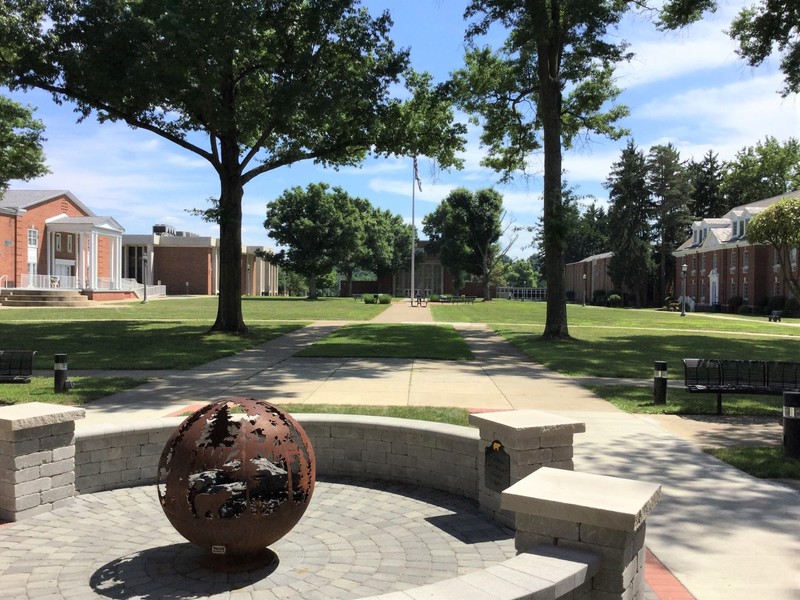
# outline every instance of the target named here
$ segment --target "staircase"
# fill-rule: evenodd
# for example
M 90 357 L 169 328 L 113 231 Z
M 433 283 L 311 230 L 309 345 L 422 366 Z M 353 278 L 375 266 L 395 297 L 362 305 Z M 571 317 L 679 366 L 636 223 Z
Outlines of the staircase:
M 0 290 L 0 305 L 7 307 L 71 307 L 90 306 L 89 299 L 76 290 L 52 290 L 14 288 Z

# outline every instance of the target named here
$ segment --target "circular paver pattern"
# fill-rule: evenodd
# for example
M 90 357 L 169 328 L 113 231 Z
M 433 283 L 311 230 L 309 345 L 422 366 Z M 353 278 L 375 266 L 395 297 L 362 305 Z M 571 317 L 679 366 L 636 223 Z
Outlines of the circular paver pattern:
M 429 489 L 376 481 L 341 479 L 318 481 L 312 503 L 302 520 L 287 536 L 271 547 L 279 555 L 279 565 L 245 573 L 218 573 L 199 566 L 200 552 L 173 529 L 159 507 L 155 487 L 145 486 L 79 496 L 71 506 L 0 527 L 0 576 L 3 599 L 83 599 L 95 597 L 156 599 L 201 598 L 279 600 L 353 599 L 412 588 L 487 567 L 515 556 L 513 531 L 486 519 L 470 500 Z

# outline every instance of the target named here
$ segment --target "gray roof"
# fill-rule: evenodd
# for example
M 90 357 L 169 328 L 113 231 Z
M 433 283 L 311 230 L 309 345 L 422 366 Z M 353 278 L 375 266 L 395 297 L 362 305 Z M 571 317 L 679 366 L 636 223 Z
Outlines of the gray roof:
M 0 208 L 9 209 L 26 209 L 61 196 L 65 196 L 83 211 L 89 215 L 93 216 L 95 214 L 71 193 L 67 190 L 8 190 L 0 196 Z

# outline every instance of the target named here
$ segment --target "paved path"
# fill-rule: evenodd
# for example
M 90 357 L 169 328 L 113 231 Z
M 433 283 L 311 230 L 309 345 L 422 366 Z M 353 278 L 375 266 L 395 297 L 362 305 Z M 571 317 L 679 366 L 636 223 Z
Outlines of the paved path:
M 175 412 L 189 405 L 236 395 L 250 395 L 279 403 L 451 405 L 477 409 L 536 409 L 556 411 L 586 422 L 588 431 L 575 437 L 575 470 L 658 482 L 663 485 L 664 498 L 648 521 L 648 546 L 698 600 L 800 600 L 800 498 L 797 492 L 778 484 L 756 480 L 707 455 L 690 436 L 680 436 L 659 417 L 623 413 L 565 377 L 532 363 L 482 325 L 456 324 L 478 360 L 458 362 L 408 360 L 320 359 L 292 358 L 296 350 L 337 328 L 341 323 L 318 323 L 252 350 L 190 370 L 170 375 L 89 405 L 86 420 L 77 423 L 79 428 L 107 420 L 150 418 Z M 423 310 L 392 306 L 384 322 L 424 315 Z

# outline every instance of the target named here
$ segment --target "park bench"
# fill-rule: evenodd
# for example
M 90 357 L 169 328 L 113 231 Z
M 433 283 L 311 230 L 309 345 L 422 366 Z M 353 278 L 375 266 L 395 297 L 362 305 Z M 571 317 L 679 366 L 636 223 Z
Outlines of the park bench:
M 33 359 L 36 351 L 6 350 L 0 352 L 0 383 L 30 383 L 33 369 Z
M 352 294 L 353 299 L 357 302 L 359 301 L 363 301 L 363 295 L 361 294 Z
M 701 359 L 688 358 L 683 360 L 685 375 L 685 386 L 690 393 L 715 393 L 717 397 L 717 414 L 722 414 L 722 394 L 728 393 L 768 395 L 781 395 L 786 391 L 800 391 L 800 363 L 751 360 Z
M 768 320 L 771 322 L 780 322 L 782 317 L 782 311 L 778 310 L 773 310 L 768 316 Z

